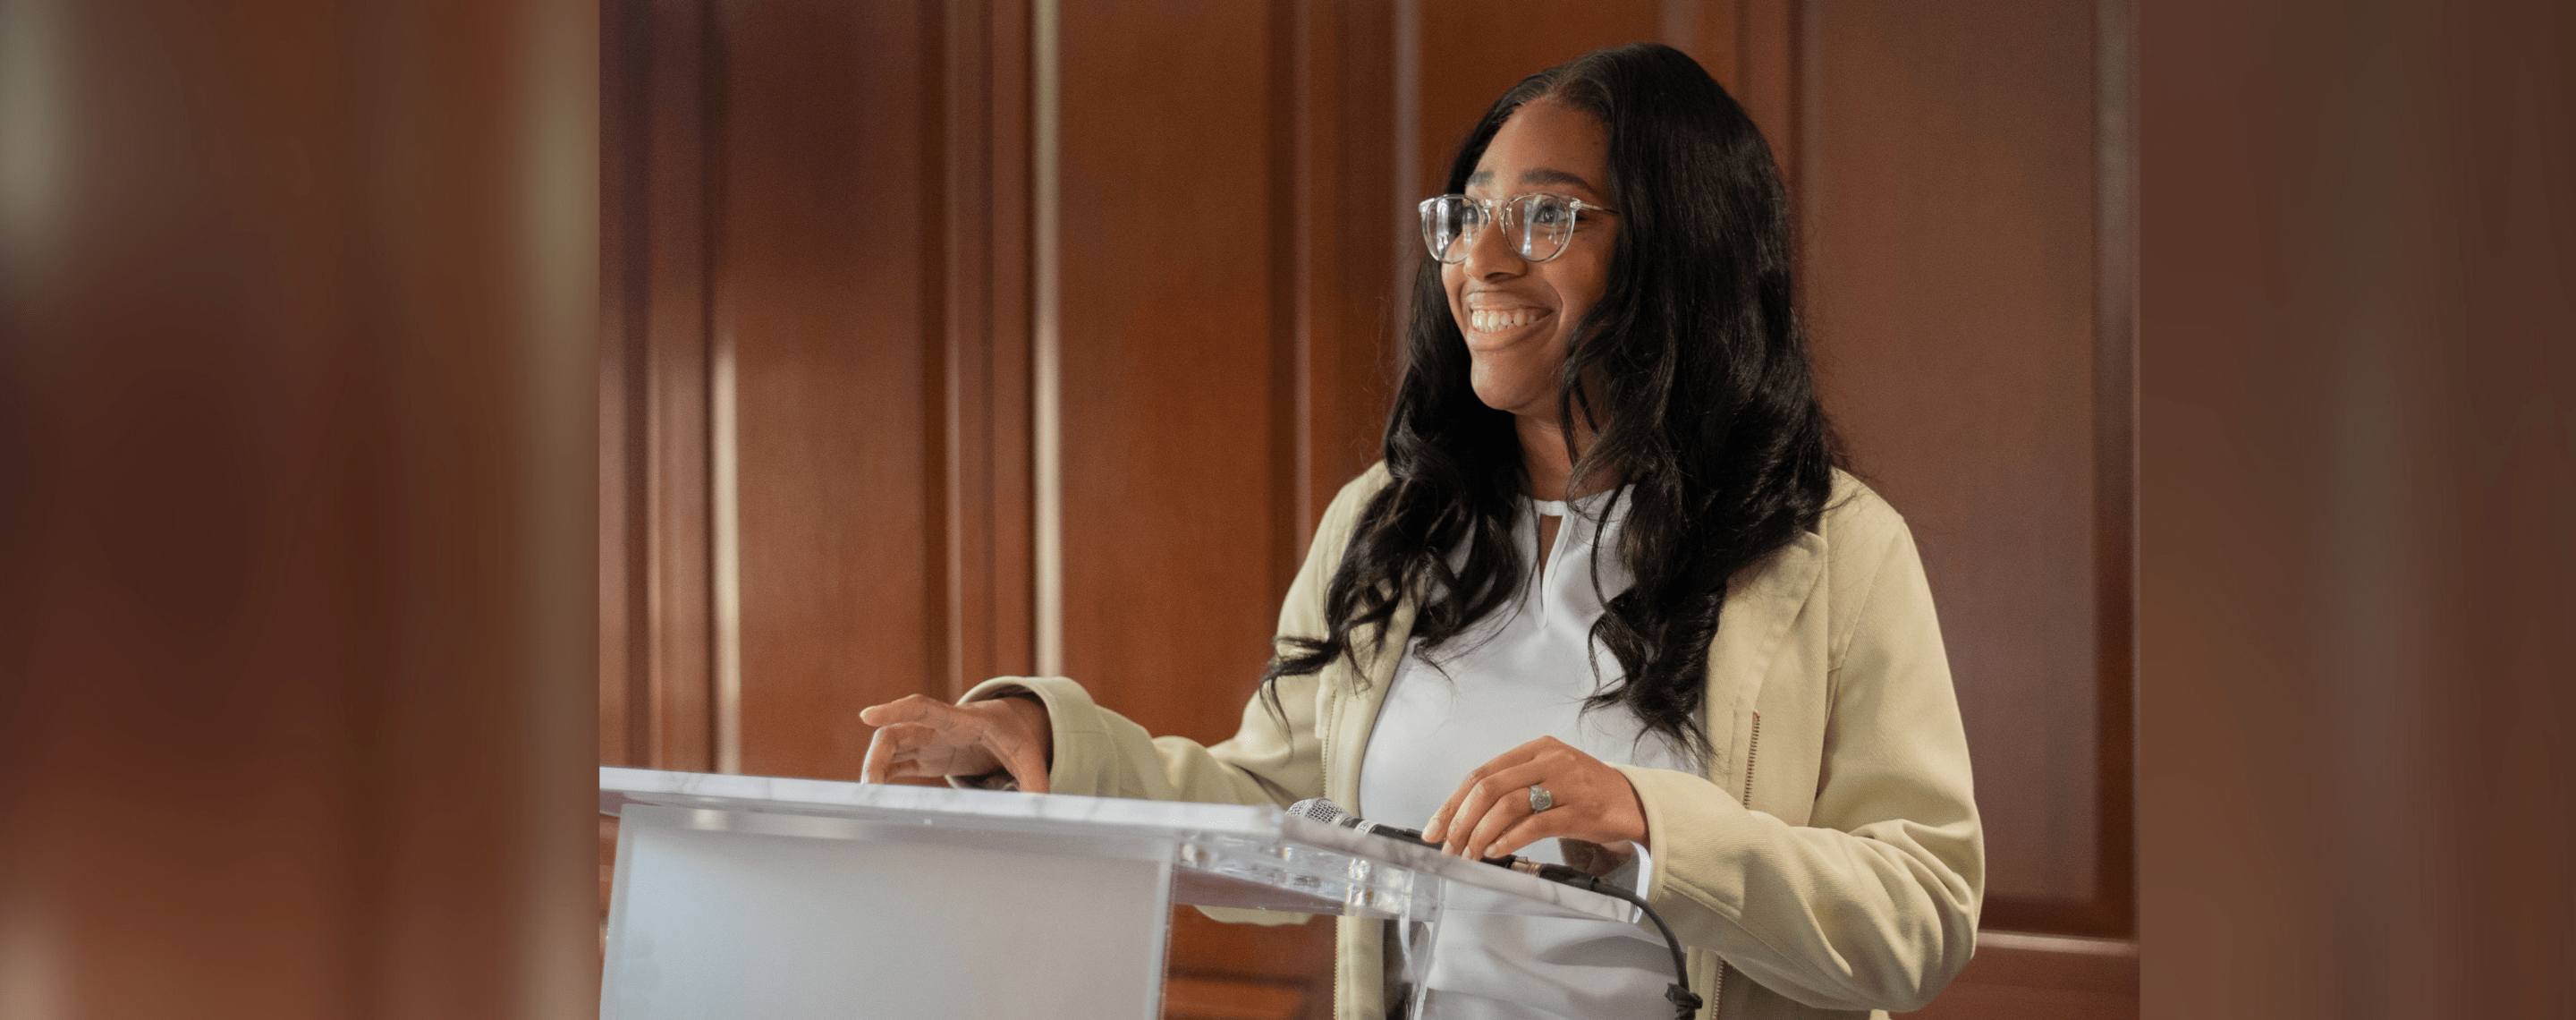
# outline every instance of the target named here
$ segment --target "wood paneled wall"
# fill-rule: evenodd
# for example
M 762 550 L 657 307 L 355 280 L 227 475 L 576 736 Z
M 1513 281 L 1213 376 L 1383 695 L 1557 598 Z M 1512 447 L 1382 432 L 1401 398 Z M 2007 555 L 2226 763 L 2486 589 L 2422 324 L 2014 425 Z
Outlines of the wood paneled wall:
M 2122 7 L 1852 7 L 1770 0 L 1565 5 L 1335 2 L 1063 4 L 1057 14 L 1052 82 L 1028 77 L 1041 42 L 1030 6 L 745 0 L 620 0 L 606 23 L 612 338 L 604 353 L 604 523 L 603 756 L 622 763 L 850 778 L 866 743 L 857 708 L 915 691 L 949 697 L 977 679 L 1036 667 L 1035 436 L 1052 427 L 1061 457 L 1062 670 L 1153 731 L 1213 741 L 1231 734 L 1266 658 L 1278 604 L 1322 506 L 1371 460 L 1395 374 L 1403 288 L 1420 259 L 1412 216 L 1477 114 L 1518 77 L 1600 46 L 1658 38 L 1695 53 L 1765 126 L 1799 206 L 1806 306 L 1828 398 L 1860 467 L 1914 523 L 1940 601 L 1989 817 L 1992 922 L 2063 934 L 2129 934 L 2125 161 Z M 1175 940 L 1175 1015 L 1319 1015 L 1329 997 L 1329 927 L 1223 927 L 1183 910 Z M 1058 124 L 1054 318 L 1039 319 L 1033 170 L 1044 100 Z M 2134 974 L 2134 956 L 2045 941 L 2022 947 L 2028 966 L 1980 966 L 1997 988 L 2032 987 L 2053 959 Z M 1035 419 L 1037 334 L 1053 333 L 1058 416 Z
M 1060 349 L 1064 615 L 1062 671 L 1153 732 L 1215 742 L 1233 734 L 1268 657 L 1279 606 L 1320 512 L 1343 483 L 1370 464 L 1391 380 L 1392 281 L 1406 243 L 1392 181 L 1391 13 L 1380 6 L 1282 3 L 1064 5 L 1060 33 L 1061 212 Z M 1323 1017 L 1330 1008 L 1330 923 L 1275 929 L 1217 924 L 1186 908 L 1175 912 L 1170 1015 Z
M 2132 318 L 2126 15 L 2122 4 L 1977 2 L 1810 6 L 1801 16 L 1797 144 L 1805 311 L 1824 397 L 1856 470 L 1908 517 L 1931 579 L 1972 748 L 1989 856 L 1985 924 L 2008 929 L 2127 937 L 2134 924 L 2128 721 L 2132 680 Z
M 657 767 L 849 778 L 869 738 L 857 709 L 912 692 L 953 697 L 974 679 L 1031 668 L 1027 9 L 1018 5 L 638 2 L 609 4 L 602 39 L 609 84 L 603 123 L 611 266 L 603 347 L 603 547 L 618 563 L 603 574 L 602 760 Z
M 1152 731 L 1214 742 L 1230 734 L 1269 652 L 1268 637 L 1294 564 L 1297 196 L 1295 31 L 1281 7 L 1259 4 L 1066 4 L 1061 23 L 1061 345 L 1064 609 L 1063 671 Z M 1173 40 L 1225 40 L 1225 45 L 1174 45 Z

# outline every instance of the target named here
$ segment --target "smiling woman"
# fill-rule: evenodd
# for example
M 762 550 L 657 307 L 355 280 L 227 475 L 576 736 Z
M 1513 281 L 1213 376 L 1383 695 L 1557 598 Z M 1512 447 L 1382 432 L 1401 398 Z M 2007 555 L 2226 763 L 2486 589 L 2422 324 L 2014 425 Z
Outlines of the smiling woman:
M 1384 438 L 1384 462 L 1350 483 L 1327 511 L 1282 609 L 1271 664 L 1233 739 L 1212 746 L 1147 733 L 1067 678 L 996 678 L 952 706 L 919 696 L 871 708 L 867 777 L 933 776 L 1067 793 L 1278 804 L 1322 795 L 1364 816 L 1423 825 L 1448 852 L 1484 857 L 1513 852 L 1594 872 L 1646 896 L 1690 948 L 1688 981 L 1714 1017 L 1787 1017 L 1923 1006 L 1970 958 L 1984 878 L 1982 841 L 1960 721 L 1924 572 L 1902 518 L 1837 465 L 1793 312 L 1786 197 L 1767 145 L 1739 104 L 1679 50 L 1637 44 L 1598 52 L 1522 80 L 1490 108 L 1461 146 L 1442 195 L 1421 203 L 1425 245 L 1408 334 L 1408 363 Z M 1669 959 L 1647 928 L 1602 922 L 1501 920 L 1462 909 L 1440 926 L 1420 988 L 1394 984 L 1381 921 L 1340 919 L 1337 1016 L 1467 1018 L 1645 1016 L 1665 1012 Z

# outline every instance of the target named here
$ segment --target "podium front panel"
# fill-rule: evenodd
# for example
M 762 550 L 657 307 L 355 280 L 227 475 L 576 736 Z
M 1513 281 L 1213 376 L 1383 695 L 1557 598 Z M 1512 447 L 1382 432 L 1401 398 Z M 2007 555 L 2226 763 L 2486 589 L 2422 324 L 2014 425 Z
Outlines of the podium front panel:
M 1171 865 L 1132 857 L 1067 855 L 1023 848 L 867 838 L 865 831 L 700 810 L 631 806 L 623 813 L 601 1016 L 621 1020 L 880 1016 L 913 1018 L 1094 1017 L 1149 1020 L 1158 1013 Z

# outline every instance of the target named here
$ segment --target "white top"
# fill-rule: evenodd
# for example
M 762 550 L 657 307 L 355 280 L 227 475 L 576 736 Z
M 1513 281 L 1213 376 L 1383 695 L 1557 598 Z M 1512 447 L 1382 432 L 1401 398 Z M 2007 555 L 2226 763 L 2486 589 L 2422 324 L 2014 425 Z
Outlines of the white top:
M 1472 769 L 1529 740 L 1551 735 L 1606 762 L 1683 770 L 1686 759 L 1663 739 L 1644 735 L 1643 723 L 1625 707 L 1583 713 L 1583 699 L 1624 673 L 1606 648 L 1599 650 L 1597 682 L 1588 635 L 1606 599 L 1626 590 L 1632 579 L 1615 554 L 1621 520 L 1596 521 L 1609 492 L 1573 503 L 1532 500 L 1513 528 L 1516 547 L 1535 557 L 1538 513 L 1563 518 L 1543 572 L 1530 572 L 1520 596 L 1425 660 L 1418 646 L 1410 647 L 1394 674 L 1363 759 L 1357 814 L 1376 822 L 1419 829 Z M 1670 1015 L 1664 991 L 1673 978 L 1669 953 L 1651 924 L 1479 914 L 1462 902 L 1445 911 L 1434 945 L 1425 1020 L 1511 1020 Z M 1641 850 L 1638 861 L 1611 876 L 1634 889 L 1652 869 Z M 1534 860 L 1563 863 L 1554 839 L 1517 851 Z M 1592 554 L 1600 547 L 1599 590 L 1594 590 Z

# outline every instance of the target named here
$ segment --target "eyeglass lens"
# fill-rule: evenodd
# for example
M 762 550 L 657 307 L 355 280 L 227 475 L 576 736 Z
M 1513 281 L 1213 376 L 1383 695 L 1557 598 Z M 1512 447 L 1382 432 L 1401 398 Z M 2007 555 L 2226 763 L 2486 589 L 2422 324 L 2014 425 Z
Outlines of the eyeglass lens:
M 1506 243 L 1518 249 L 1525 260 L 1543 262 L 1559 254 L 1574 231 L 1576 211 L 1565 197 L 1542 193 L 1517 196 L 1500 203 Z M 1421 203 L 1423 239 L 1431 255 L 1440 262 L 1453 264 L 1464 261 L 1490 218 L 1486 202 L 1461 195 L 1444 195 Z

